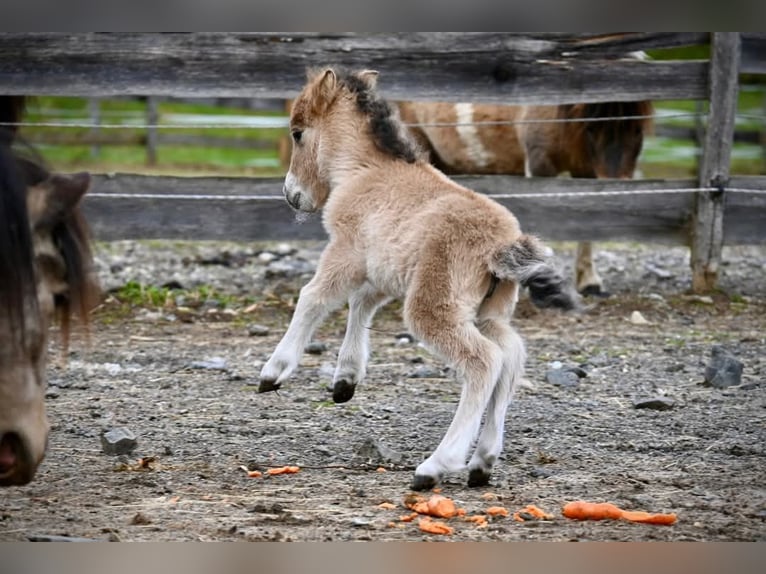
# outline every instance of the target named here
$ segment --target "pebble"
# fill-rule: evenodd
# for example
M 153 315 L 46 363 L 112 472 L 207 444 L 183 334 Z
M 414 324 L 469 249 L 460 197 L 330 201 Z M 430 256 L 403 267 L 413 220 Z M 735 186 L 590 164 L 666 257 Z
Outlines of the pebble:
M 570 387 L 575 386 L 579 383 L 580 378 L 577 373 L 567 369 L 551 369 L 546 374 L 546 379 L 548 383 L 558 386 Z
M 134 450 L 137 445 L 137 441 L 136 437 L 132 431 L 125 427 L 116 427 L 102 434 L 101 439 L 102 449 L 105 454 L 112 455 L 123 455 L 128 454 Z
M 639 325 L 649 325 L 652 323 L 646 319 L 640 312 L 636 310 L 631 313 L 629 320 L 632 324 Z
M 664 411 L 672 409 L 675 405 L 675 401 L 665 397 L 652 397 L 650 398 L 641 399 L 634 402 L 634 408 L 639 409 L 647 409 Z
M 436 368 L 425 365 L 421 365 L 416 368 L 407 375 L 408 378 L 444 378 L 442 371 Z
M 319 355 L 327 351 L 327 345 L 322 342 L 318 342 L 314 341 L 309 343 L 304 349 L 305 352 L 311 354 L 315 355 Z
M 227 363 L 225 359 L 221 357 L 213 357 L 200 361 L 193 361 L 189 366 L 194 369 L 224 370 L 227 368 Z
M 373 438 L 366 438 L 357 448 L 355 453 L 356 457 L 366 462 L 374 464 L 400 464 L 403 459 L 403 454 L 385 446 Z
M 724 388 L 741 384 L 742 375 L 744 364 L 728 351 L 719 345 L 714 345 L 711 350 L 711 360 L 706 367 L 704 375 L 704 384 L 718 388 Z
M 263 325 L 257 324 L 251 324 L 247 326 L 247 331 L 248 335 L 252 337 L 255 336 L 259 337 L 268 336 L 270 332 L 269 328 Z

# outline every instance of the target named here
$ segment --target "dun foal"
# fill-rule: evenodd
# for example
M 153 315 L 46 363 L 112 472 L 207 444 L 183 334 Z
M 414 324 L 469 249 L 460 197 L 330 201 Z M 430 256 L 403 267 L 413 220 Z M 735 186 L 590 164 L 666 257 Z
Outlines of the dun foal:
M 504 418 L 514 389 L 522 377 L 525 354 L 524 342 L 510 324 L 520 285 L 529 288 L 532 300 L 540 306 L 573 309 L 576 296 L 545 258 L 546 249 L 532 237 L 523 234 L 515 217 L 504 207 L 485 196 L 456 184 L 427 162 L 388 105 L 375 94 L 376 71 L 353 73 L 328 68 L 312 75 L 292 107 L 290 126 L 294 146 L 283 190 L 287 201 L 297 212 L 323 211 L 323 222 L 330 238 L 311 281 L 302 290 L 289 328 L 260 373 L 260 392 L 275 390 L 296 369 L 306 343 L 327 313 L 349 301 L 347 330 L 340 349 L 334 379 L 333 399 L 339 403 L 351 400 L 357 384 L 364 378 L 368 356 L 368 327 L 376 310 L 391 297 L 403 299 L 404 319 L 410 332 L 452 364 L 463 387 L 454 419 L 434 453 L 417 467 L 412 488 L 429 489 L 447 473 L 464 470 L 470 453 L 468 485 L 486 485 L 503 445 Z

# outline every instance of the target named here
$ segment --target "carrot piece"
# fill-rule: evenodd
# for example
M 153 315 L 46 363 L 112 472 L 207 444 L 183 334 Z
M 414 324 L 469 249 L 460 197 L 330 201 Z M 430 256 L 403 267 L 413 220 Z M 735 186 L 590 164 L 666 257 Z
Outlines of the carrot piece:
M 674 524 L 677 518 L 676 514 L 656 514 L 640 511 L 627 511 L 622 509 L 611 503 L 593 503 L 582 501 L 569 502 L 563 507 L 562 512 L 565 517 L 573 519 L 582 520 L 621 519 L 640 523 L 668 525 Z
M 275 468 L 271 468 L 266 471 L 268 475 L 274 476 L 284 474 L 293 474 L 299 472 L 300 467 L 296 466 L 285 466 L 283 467 Z
M 450 518 L 458 514 L 458 510 L 454 502 L 450 499 L 439 494 L 434 494 L 427 500 L 421 496 L 417 495 L 409 495 L 404 498 L 404 506 L 420 514 L 443 518 Z
M 487 518 L 483 515 L 474 515 L 470 516 L 465 516 L 464 519 L 465 521 L 473 523 L 478 527 L 482 527 L 487 526 Z
M 421 531 L 432 534 L 449 535 L 453 534 L 454 529 L 443 522 L 439 521 L 434 521 L 427 517 L 419 519 L 418 526 Z
M 262 472 L 257 470 L 252 470 L 254 471 L 247 471 L 247 476 L 250 478 L 259 478 L 262 476 Z
M 414 520 L 418 515 L 418 512 L 414 512 L 408 515 L 403 515 L 399 517 L 400 522 L 410 522 Z
M 526 520 L 530 517 L 538 519 L 547 520 L 554 520 L 554 515 L 547 513 L 535 505 L 531 504 L 513 514 L 513 519 L 522 522 Z M 526 519 L 523 515 L 524 514 L 528 515 Z
M 594 503 L 583 501 L 575 501 L 566 504 L 562 510 L 562 514 L 567 518 L 579 520 L 590 520 L 619 519 L 622 515 L 622 510 L 613 504 L 609 503 Z
M 648 524 L 667 525 L 671 525 L 675 523 L 677 519 L 677 515 L 674 513 L 665 514 L 661 513 L 656 513 L 654 514 L 641 511 L 624 511 L 622 517 L 623 519 L 635 522 Z
M 509 511 L 505 507 L 497 506 L 493 506 L 486 509 L 486 513 L 491 516 L 509 516 Z

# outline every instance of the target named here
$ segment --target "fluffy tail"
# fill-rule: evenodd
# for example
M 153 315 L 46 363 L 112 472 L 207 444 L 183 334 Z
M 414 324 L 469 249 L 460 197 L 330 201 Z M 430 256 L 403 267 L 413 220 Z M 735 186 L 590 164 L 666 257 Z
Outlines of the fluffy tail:
M 565 280 L 559 272 L 549 261 L 549 250 L 533 237 L 528 235 L 522 235 L 517 242 L 497 253 L 493 259 L 491 266 L 491 272 L 501 280 L 513 280 L 528 288 L 532 302 L 537 306 L 542 308 L 553 307 L 565 310 L 579 309 L 579 298 L 572 286 Z

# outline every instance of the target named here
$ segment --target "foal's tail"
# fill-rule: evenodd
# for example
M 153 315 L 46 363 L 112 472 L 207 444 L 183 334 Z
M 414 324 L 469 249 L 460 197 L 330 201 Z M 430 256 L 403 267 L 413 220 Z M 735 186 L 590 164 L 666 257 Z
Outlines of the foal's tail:
M 515 243 L 497 253 L 490 264 L 490 270 L 499 280 L 513 280 L 528 288 L 532 302 L 537 306 L 542 308 L 553 307 L 569 311 L 579 308 L 579 298 L 572 286 L 565 280 L 559 272 L 549 261 L 548 249 L 535 238 L 528 235 L 521 235 Z

